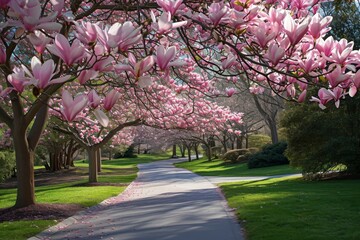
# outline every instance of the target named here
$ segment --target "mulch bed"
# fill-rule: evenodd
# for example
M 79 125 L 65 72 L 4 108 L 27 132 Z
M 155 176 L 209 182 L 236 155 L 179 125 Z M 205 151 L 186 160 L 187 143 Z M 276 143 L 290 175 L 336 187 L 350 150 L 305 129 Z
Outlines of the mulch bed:
M 5 221 L 26 220 L 61 220 L 69 217 L 73 215 L 77 212 L 84 209 L 82 206 L 75 204 L 37 204 L 22 208 L 15 208 L 11 207 L 11 208 L 0 209 L 0 223 Z

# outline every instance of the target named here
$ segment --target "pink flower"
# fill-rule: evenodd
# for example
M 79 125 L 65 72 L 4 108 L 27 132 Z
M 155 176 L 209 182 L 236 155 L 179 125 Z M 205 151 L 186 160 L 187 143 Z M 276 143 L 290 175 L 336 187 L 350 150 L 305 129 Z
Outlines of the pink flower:
M 226 93 L 228 97 L 230 97 L 234 94 L 236 93 L 236 89 L 232 88 L 226 88 Z
M 280 47 L 274 42 L 272 43 L 271 43 L 265 56 L 266 57 L 270 60 L 274 67 L 275 66 L 276 66 L 284 55 L 285 55 L 285 50 L 281 47 Z
M 177 10 L 182 3 L 182 0 L 156 0 L 157 4 L 166 11 L 170 13 L 172 17 L 173 16 L 174 16 Z
M 55 39 L 55 44 L 49 45 L 48 46 L 49 51 L 53 54 L 59 57 L 69 66 L 70 66 L 76 62 L 83 58 L 85 52 L 85 48 L 81 45 L 80 41 L 77 39 L 74 40 L 71 46 L 70 45 L 67 39 L 61 34 L 56 34 Z
M 299 95 L 298 100 L 298 102 L 301 103 L 305 101 L 307 93 L 307 90 L 305 90 Z
M 49 38 L 44 34 L 40 31 L 36 31 L 27 36 L 31 43 L 33 44 L 36 51 L 41 54 L 43 53 L 47 44 L 50 43 L 51 39 Z
M 25 76 L 25 73 L 23 68 L 15 67 L 13 71 L 14 73 L 9 75 L 7 79 L 12 86 L 17 92 L 21 93 L 24 91 L 24 87 L 28 85 L 31 85 L 30 79 L 29 78 Z
M 152 27 L 156 30 L 158 34 L 162 34 L 166 33 L 172 29 L 174 29 L 180 27 L 181 27 L 187 24 L 187 21 L 183 21 L 174 23 L 171 21 L 171 15 L 165 11 L 159 18 L 157 23 L 156 18 L 153 12 L 151 10 L 151 17 L 153 22 Z
M 89 103 L 92 108 L 97 108 L 97 106 L 99 106 L 101 102 L 101 98 L 98 95 L 95 90 L 92 90 L 88 95 L 88 99 Z
M 230 68 L 236 64 L 237 62 L 236 63 L 236 58 L 233 54 L 229 53 L 227 57 L 222 61 L 222 68 L 225 70 Z
M 325 75 L 327 80 L 328 80 L 331 86 L 331 87 L 335 87 L 342 83 L 343 82 L 349 79 L 351 77 L 347 74 L 343 74 L 343 71 L 339 65 L 336 65 L 335 69 L 334 69 L 329 73 Z
M 31 61 L 31 65 L 32 73 L 28 71 L 26 67 L 23 67 L 25 72 L 31 77 L 31 83 L 40 89 L 44 89 L 49 85 L 51 84 L 62 83 L 66 81 L 70 78 L 70 76 L 66 76 L 53 79 L 55 67 L 54 63 L 52 59 L 47 60 L 43 65 L 38 58 L 34 56 Z
M 318 39 L 319 37 L 323 35 L 331 29 L 329 28 L 327 28 L 331 22 L 332 21 L 332 17 L 330 16 L 328 16 L 322 19 L 319 13 L 316 13 L 312 18 L 309 25 L 309 32 L 313 37 L 314 39 Z
M 291 45 L 296 45 L 302 38 L 305 35 L 308 30 L 308 26 L 309 20 L 307 19 L 303 20 L 302 23 L 296 23 L 294 19 L 292 18 L 290 14 L 289 15 L 288 13 L 284 19 L 284 24 L 283 26 L 284 30 L 290 41 Z
M 350 86 L 349 93 L 350 97 L 356 96 L 355 95 L 357 92 L 357 90 L 360 86 L 360 70 L 358 70 L 354 76 L 352 78 L 352 85 Z
M 134 69 L 134 74 L 136 79 L 137 79 L 142 76 L 145 72 L 149 71 L 154 64 L 154 58 L 153 56 L 149 56 L 138 62 L 136 63 Z
M 222 3 L 213 3 L 209 6 L 208 10 L 209 12 L 208 14 L 209 18 L 212 22 L 214 26 L 216 26 L 221 23 L 227 20 L 227 16 L 229 12 L 229 10 L 227 6 Z
M 38 0 L 27 1 L 17 0 L 13 0 L 8 4 L 12 11 L 11 13 L 15 19 L 18 18 L 18 20 L 13 20 L 9 21 L 10 25 L 14 26 L 21 27 L 30 32 L 31 32 L 37 29 L 42 29 L 52 31 L 60 31 L 62 26 L 60 23 L 54 22 L 57 16 L 57 12 L 50 13 L 45 17 L 41 17 L 42 12 L 42 8 Z
M 64 90 L 62 94 L 62 99 L 61 104 L 62 102 L 61 112 L 64 117 L 67 121 L 72 122 L 76 117 L 86 106 L 88 102 L 88 99 L 86 95 L 83 94 L 76 96 L 74 100 L 72 96 L 67 90 Z
M 79 82 L 79 83 L 83 85 L 84 84 L 89 80 L 96 78 L 98 76 L 99 72 L 91 69 L 87 70 L 82 70 L 77 78 Z
M 312 97 L 310 100 L 311 101 L 318 102 L 319 106 L 321 109 L 325 109 L 327 107 L 325 106 L 329 101 L 334 100 L 335 100 L 335 104 L 337 108 L 339 107 L 340 103 L 340 99 L 343 95 L 343 89 L 337 87 L 332 90 L 321 88 L 318 92 L 318 96 L 319 98 Z
M 162 45 L 161 45 L 157 48 L 155 62 L 156 62 L 160 69 L 161 70 L 163 71 L 169 67 L 176 66 L 181 66 L 185 64 L 185 62 L 178 60 L 171 62 L 175 57 L 176 53 L 176 49 L 174 46 L 166 48 Z
M 141 41 L 140 27 L 136 28 L 133 25 L 130 21 L 128 21 L 123 24 L 117 23 L 116 23 L 111 26 L 107 33 L 108 35 L 108 39 L 107 43 L 111 48 L 118 47 L 119 50 L 124 51 L 128 51 L 129 47 Z
M 96 42 L 97 38 L 97 30 L 95 24 L 89 22 L 81 21 L 80 24 L 76 22 L 73 23 L 75 23 L 76 33 L 75 32 L 77 39 L 78 39 L 83 43 L 87 45 L 91 46 Z
M 114 106 L 116 102 L 119 98 L 120 97 L 120 93 L 113 89 L 113 90 L 110 91 L 106 96 L 104 100 L 104 104 L 103 106 L 105 110 L 110 111 L 113 106 Z

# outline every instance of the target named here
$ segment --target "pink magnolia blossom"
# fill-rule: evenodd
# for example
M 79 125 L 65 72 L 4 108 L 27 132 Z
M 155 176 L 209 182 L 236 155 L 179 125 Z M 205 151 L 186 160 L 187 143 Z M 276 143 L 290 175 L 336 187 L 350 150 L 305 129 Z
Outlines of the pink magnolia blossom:
M 278 46 L 274 41 L 273 43 L 271 43 L 268 49 L 268 51 L 265 56 L 265 57 L 269 59 L 273 65 L 274 66 L 276 66 L 284 55 L 285 55 L 285 51 L 282 47 Z
M 78 39 L 74 40 L 71 46 L 70 45 L 69 41 L 61 34 L 56 34 L 55 39 L 55 43 L 51 45 L 48 45 L 48 48 L 51 53 L 59 57 L 69 66 L 70 66 L 84 57 L 85 49 Z
M 88 99 L 89 103 L 92 108 L 96 108 L 100 105 L 101 101 L 101 99 L 98 95 L 95 90 L 91 90 L 89 94 L 88 95 Z
M 79 95 L 74 98 L 72 96 L 67 90 L 64 90 L 62 94 L 62 102 L 61 100 L 62 105 L 61 110 L 60 110 L 62 114 L 67 121 L 72 122 L 76 117 L 86 106 L 88 102 L 88 100 L 87 96 L 83 94 Z
M 110 119 L 109 121 L 109 119 L 103 111 L 99 109 L 95 109 L 93 113 L 94 113 L 95 116 L 98 121 L 103 127 L 107 127 L 109 124 Z
M 35 50 L 42 55 L 46 47 L 46 45 L 50 43 L 51 39 L 49 38 L 44 34 L 40 31 L 36 30 L 35 32 L 30 34 L 27 36 L 29 40 L 34 46 Z
M 349 90 L 349 96 L 351 97 L 355 96 L 355 93 L 356 95 L 358 89 L 360 86 L 360 70 L 358 70 L 352 78 L 352 83 Z
M 169 67 L 176 66 L 181 66 L 185 64 L 185 62 L 180 60 L 171 61 L 175 58 L 176 54 L 176 48 L 177 47 L 173 46 L 166 48 L 162 45 L 160 45 L 157 49 L 156 54 L 155 61 L 160 69 L 160 70 L 164 71 L 165 70 Z
M 228 10 L 229 10 L 227 6 L 222 3 L 212 3 L 209 7 L 208 9 L 209 13 L 209 18 L 212 22 L 214 26 L 216 26 L 221 23 L 227 20 L 227 16 L 229 12 Z
M 24 66 L 24 68 L 15 67 L 13 70 L 14 73 L 9 75 L 8 76 L 7 81 L 12 85 L 13 89 L 20 93 L 22 93 L 24 90 L 25 86 L 31 85 L 30 79 L 29 78 L 25 76 Z
M 143 74 L 151 69 L 155 62 L 153 56 L 148 56 L 135 64 L 134 71 L 135 78 L 137 79 L 143 75 Z
M 237 61 L 236 63 L 236 57 L 231 53 L 229 53 L 227 57 L 222 61 L 222 68 L 225 70 L 230 68 L 235 65 L 236 65 Z
M 283 27 L 285 32 L 289 39 L 292 46 L 296 45 L 303 37 L 306 33 L 308 30 L 309 19 L 305 19 L 300 23 L 296 23 L 296 21 L 292 18 L 290 14 L 287 14 L 285 18 L 284 19 L 284 23 Z
M 349 42 L 345 39 L 341 39 L 338 43 L 334 44 L 335 45 L 331 52 L 331 55 L 329 56 L 324 56 L 327 60 L 338 64 L 344 65 L 348 63 L 348 60 L 352 52 L 353 48 L 354 42 Z
M 316 13 L 312 18 L 309 24 L 309 33 L 314 37 L 312 38 L 317 39 L 319 38 L 330 30 L 328 27 L 332 20 L 332 18 L 333 17 L 329 16 L 322 18 L 321 17 L 319 13 Z
M 12 11 L 10 14 L 12 14 L 16 20 L 9 21 L 10 25 L 24 28 L 27 31 L 31 32 L 38 29 L 42 29 L 52 31 L 60 31 L 62 26 L 60 23 L 54 22 L 57 16 L 57 12 L 53 12 L 49 14 L 45 17 L 41 17 L 42 8 L 38 0 L 25 1 L 19 0 L 13 0 L 8 3 L 8 5 Z
M 53 79 L 52 78 L 54 77 L 55 73 L 54 74 L 55 67 L 54 63 L 52 59 L 47 60 L 43 65 L 38 58 L 34 56 L 31 61 L 31 65 L 32 73 L 26 68 L 24 67 L 23 66 L 24 70 L 31 79 L 31 83 L 40 89 L 44 89 L 49 85 L 51 84 L 62 83 L 68 80 L 70 77 L 69 75 Z
M 79 22 L 81 23 L 75 22 L 74 22 L 76 30 L 76 37 L 84 44 L 91 46 L 96 42 L 97 38 L 97 31 L 96 24 L 84 21 Z
M 103 106 L 105 110 L 110 111 L 115 104 L 118 99 L 119 99 L 120 95 L 120 93 L 114 89 L 110 91 L 106 96 L 104 100 L 104 104 Z
M 118 23 L 113 24 L 110 28 L 107 33 L 108 38 L 106 43 L 112 48 L 117 47 L 121 51 L 126 51 L 130 48 L 129 47 L 137 43 L 141 40 L 140 27 L 136 28 L 135 29 L 134 25 L 129 21 L 126 22 L 122 24 Z
M 313 101 L 318 103 L 320 108 L 323 109 L 327 108 L 326 107 L 325 105 L 332 100 L 336 101 L 335 102 L 336 107 L 338 108 L 340 104 L 340 99 L 343 95 L 343 89 L 337 87 L 332 90 L 321 88 L 318 92 L 318 98 L 314 97 L 311 97 L 310 101 Z
M 79 82 L 79 83 L 83 85 L 84 84 L 89 80 L 96 78 L 98 76 L 99 72 L 92 69 L 88 69 L 90 70 L 82 70 L 77 78 Z
M 174 16 L 177 10 L 181 4 L 182 4 L 183 0 L 156 0 L 157 4 L 166 11 L 170 13 L 172 17 L 173 16 Z
M 226 88 L 226 93 L 228 97 L 230 97 L 236 93 L 236 89 L 234 88 Z
M 337 86 L 343 82 L 349 79 L 350 77 L 351 76 L 345 73 L 344 75 L 343 71 L 339 65 L 335 65 L 337 66 L 329 73 L 325 75 L 327 80 L 329 81 L 329 83 L 333 88 Z
M 324 40 L 323 39 L 323 38 L 318 39 L 315 46 L 316 48 L 321 54 L 323 56 L 329 57 L 332 53 L 332 51 L 335 46 L 335 42 L 332 36 L 331 36 Z
M 156 21 L 156 18 L 153 12 L 151 10 L 151 17 L 153 22 L 152 27 L 156 30 L 158 34 L 164 34 L 168 32 L 172 29 L 174 29 L 180 27 L 181 27 L 187 24 L 187 21 L 184 21 L 173 23 L 171 19 L 171 15 L 169 13 L 165 12 L 158 18 L 158 21 Z
M 299 96 L 297 101 L 300 103 L 304 102 L 306 98 L 307 92 L 307 90 L 304 90 L 304 92 L 303 90 Z

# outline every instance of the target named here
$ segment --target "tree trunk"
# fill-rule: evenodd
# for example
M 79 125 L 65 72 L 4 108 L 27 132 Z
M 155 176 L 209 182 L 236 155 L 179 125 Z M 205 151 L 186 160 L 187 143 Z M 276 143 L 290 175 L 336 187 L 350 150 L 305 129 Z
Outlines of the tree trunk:
M 245 136 L 245 142 L 246 148 L 249 148 L 249 136 Z
M 239 136 L 241 137 L 236 137 L 236 148 L 238 149 L 242 149 L 242 144 L 243 136 Z
M 183 144 L 182 144 L 180 145 L 179 146 L 181 154 L 181 157 L 185 157 L 185 148 Z
M 226 136 L 227 135 L 223 134 L 223 144 L 225 154 L 227 151 L 227 141 Z
M 172 153 L 172 158 L 176 158 L 177 157 L 176 148 L 176 144 L 173 144 Z
M 98 173 L 97 162 L 98 164 L 97 157 L 97 152 L 95 148 L 90 147 L 86 149 L 88 154 L 89 168 L 89 181 L 90 183 L 97 182 L 98 180 Z
M 191 158 L 191 145 L 187 145 L 186 147 L 188 152 L 188 160 L 190 163 L 192 159 Z
M 100 172 L 101 172 L 102 168 L 101 155 L 101 149 L 99 149 L 101 148 L 97 149 L 96 154 L 97 152 L 97 171 Z
M 278 143 L 279 140 L 278 137 L 277 127 L 275 119 L 270 119 L 266 122 L 269 124 L 267 124 L 270 129 L 271 135 L 271 139 L 273 144 Z
M 34 159 L 35 153 L 29 149 L 28 141 L 25 136 L 25 130 L 20 126 L 16 126 L 12 132 L 13 136 L 15 153 L 16 157 L 17 175 L 17 196 L 15 206 L 17 208 L 25 207 L 30 205 L 35 204 L 35 200 L 34 171 Z
M 196 160 L 200 159 L 199 158 L 199 153 L 198 148 L 199 144 L 197 143 L 198 144 L 194 144 L 194 149 L 196 156 Z

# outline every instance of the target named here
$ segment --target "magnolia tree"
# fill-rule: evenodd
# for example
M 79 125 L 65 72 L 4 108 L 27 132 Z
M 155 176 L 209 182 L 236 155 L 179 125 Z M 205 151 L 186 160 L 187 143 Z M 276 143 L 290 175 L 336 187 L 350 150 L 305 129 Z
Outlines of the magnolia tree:
M 15 0 L 0 0 L 1 17 L 0 66 L 3 75 L 0 86 L 0 120 L 10 128 L 14 144 L 18 173 L 18 193 L 16 203 L 17 208 L 35 203 L 34 192 L 33 165 L 34 151 L 48 120 L 49 110 L 65 122 L 69 122 L 69 128 L 79 142 L 85 142 L 88 149 L 110 140 L 117 132 L 127 127 L 142 123 L 164 127 L 201 128 L 194 113 L 213 115 L 214 104 L 204 99 L 221 94 L 215 87 L 214 81 L 217 75 L 232 76 L 244 75 L 256 83 L 257 92 L 261 92 L 261 85 L 267 84 L 278 94 L 287 93 L 288 97 L 301 102 L 305 100 L 307 85 L 318 84 L 322 86 L 317 97 L 311 98 L 323 107 L 332 100 L 338 105 L 341 98 L 348 94 L 354 97 L 360 84 L 358 66 L 360 53 L 352 49 L 353 45 L 344 39 L 337 41 L 330 37 L 324 38 L 332 17 L 322 18 L 317 12 L 320 2 L 316 0 L 277 1 L 243 0 L 211 2 L 204 1 L 160 0 L 131 1 L 127 4 L 109 1 Z M 84 129 L 97 132 L 86 137 Z M 114 107 L 123 96 L 125 100 L 118 108 Z M 234 90 L 228 89 L 225 94 L 231 95 Z M 196 70 L 195 64 L 201 67 L 201 71 Z M 218 124 L 214 121 L 203 124 Z

